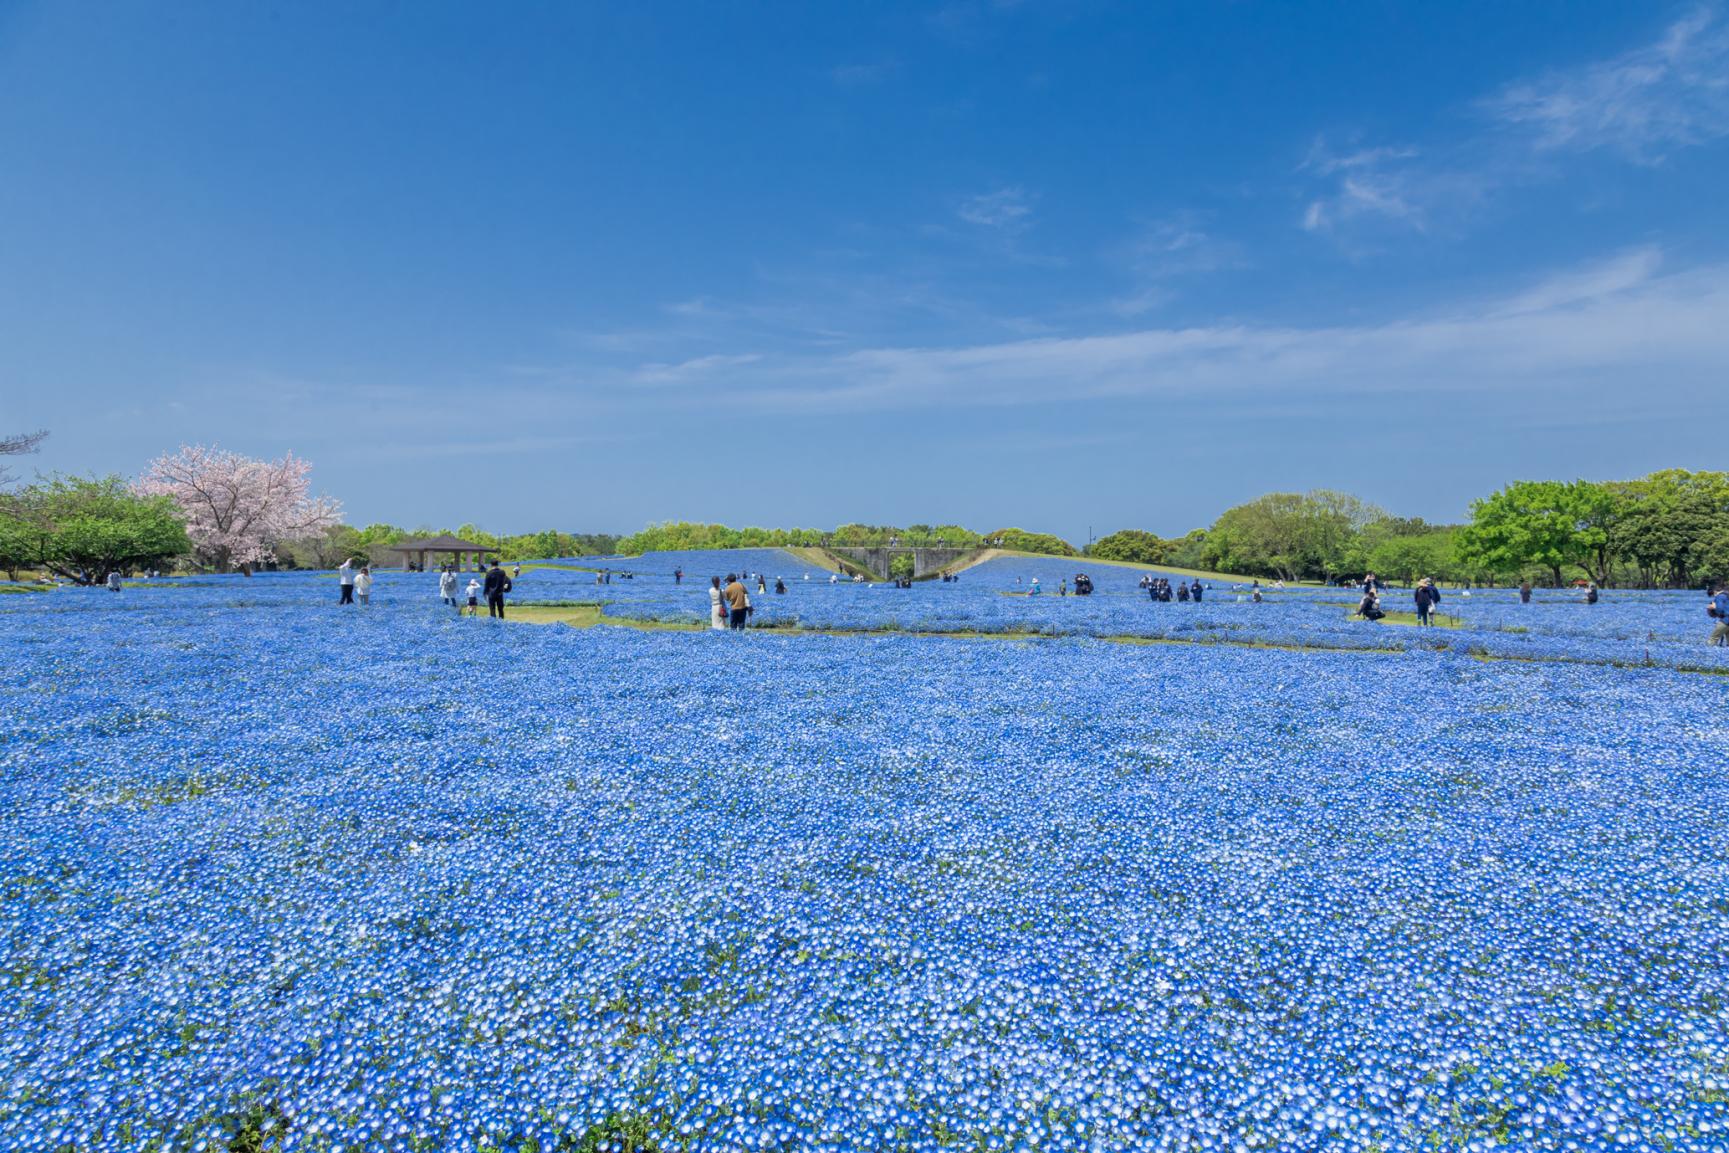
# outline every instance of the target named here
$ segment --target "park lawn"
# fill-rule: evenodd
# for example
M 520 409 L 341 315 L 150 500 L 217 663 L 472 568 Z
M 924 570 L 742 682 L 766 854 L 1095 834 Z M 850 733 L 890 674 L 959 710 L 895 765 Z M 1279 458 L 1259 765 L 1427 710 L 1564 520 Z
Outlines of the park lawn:
M 1414 612 L 1389 612 L 1380 621 L 1371 623 L 1413 627 L 1418 626 L 1418 618 Z M 1455 629 L 1464 627 L 1464 622 L 1458 617 L 1438 613 L 1432 615 L 1433 627 Z M 1345 615 L 1347 620 L 1360 620 L 1356 612 Z

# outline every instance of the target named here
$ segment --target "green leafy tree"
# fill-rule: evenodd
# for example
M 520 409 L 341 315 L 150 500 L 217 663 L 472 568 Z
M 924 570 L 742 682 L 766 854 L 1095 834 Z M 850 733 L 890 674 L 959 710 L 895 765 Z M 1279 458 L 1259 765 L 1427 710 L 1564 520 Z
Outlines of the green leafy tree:
M 1093 542 L 1086 551 L 1086 555 L 1106 560 L 1122 561 L 1150 565 L 1163 563 L 1170 550 L 1170 543 L 1147 531 L 1135 529 L 1125 529 L 1105 536 Z
M 89 478 L 57 476 L 28 487 L 18 494 L 16 519 L 34 539 L 33 561 L 59 576 L 86 585 L 103 583 L 111 573 L 165 565 L 173 558 L 192 551 L 183 516 L 171 496 L 138 494 L 119 477 Z
M 1621 508 L 1612 530 L 1616 555 L 1637 567 L 1641 584 L 1691 587 L 1708 577 L 1699 566 L 1711 550 L 1717 533 L 1729 528 L 1729 473 L 1662 470 L 1641 479 L 1609 486 L 1621 497 Z
M 1520 481 L 1472 504 L 1472 522 L 1459 531 L 1456 544 L 1459 558 L 1499 573 L 1513 573 L 1535 565 L 1548 570 L 1555 586 L 1563 583 L 1563 568 L 1576 567 L 1601 584 L 1609 583 L 1615 557 L 1615 527 L 1623 499 L 1606 486 L 1586 481 Z
M 1051 534 L 1032 533 L 1018 528 L 1003 528 L 987 534 L 987 538 L 995 542 L 997 547 L 1005 549 L 1045 555 L 1068 556 L 1079 556 L 1078 551 L 1067 542 Z

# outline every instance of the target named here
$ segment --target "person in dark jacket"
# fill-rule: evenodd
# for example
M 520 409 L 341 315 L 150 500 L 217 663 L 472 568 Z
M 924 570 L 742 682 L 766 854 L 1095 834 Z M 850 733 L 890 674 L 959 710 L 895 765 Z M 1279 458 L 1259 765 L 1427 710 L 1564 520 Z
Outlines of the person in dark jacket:
M 1599 590 L 1595 583 L 1591 582 L 1587 586 L 1585 594 L 1585 603 L 1590 604 L 1594 604 L 1598 603 L 1599 597 Z
M 1425 577 L 1420 580 L 1413 594 L 1419 626 L 1432 626 L 1432 614 L 1441 599 L 1440 593 L 1430 578 Z
M 512 589 L 512 582 L 496 559 L 486 574 L 483 587 L 489 610 L 489 617 L 504 619 L 505 595 Z
M 1519 587 L 1519 595 L 1521 604 L 1530 604 L 1532 596 L 1532 586 L 1530 580 L 1523 580 Z
M 1203 587 L 1198 578 L 1194 579 L 1190 589 L 1191 599 L 1196 603 L 1200 603 L 1203 598 Z

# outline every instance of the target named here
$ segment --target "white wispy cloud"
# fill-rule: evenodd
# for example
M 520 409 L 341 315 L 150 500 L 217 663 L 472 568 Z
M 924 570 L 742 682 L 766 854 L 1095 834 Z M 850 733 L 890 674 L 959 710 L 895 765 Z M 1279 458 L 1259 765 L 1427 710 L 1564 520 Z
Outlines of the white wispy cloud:
M 1315 142 L 1300 169 L 1328 180 L 1329 190 L 1307 201 L 1302 224 L 1310 232 L 1324 231 L 1359 218 L 1372 217 L 1422 230 L 1429 224 L 1433 207 L 1463 193 L 1467 199 L 1475 198 L 1471 190 L 1462 188 L 1457 174 L 1443 174 L 1424 166 L 1417 148 L 1380 146 L 1335 152 L 1323 137 Z
M 1674 23 L 1655 41 L 1608 60 L 1510 85 L 1483 103 L 1490 115 L 1507 128 L 1528 134 L 1539 149 L 1581 151 L 1610 149 L 1641 163 L 1657 162 L 1674 149 L 1703 144 L 1729 135 L 1729 31 L 1712 8 L 1700 8 Z
M 1254 405 L 1278 397 L 1353 394 L 1405 397 L 1435 403 L 1505 390 L 1552 395 L 1559 406 L 1588 403 L 1591 395 L 1635 381 L 1654 408 L 1716 390 L 1729 355 L 1729 265 L 1661 275 L 1659 253 L 1642 248 L 1520 289 L 1444 310 L 1368 325 L 1300 327 L 1244 324 L 1151 328 L 1125 333 L 1032 339 L 956 347 L 879 347 L 821 356 L 768 356 L 734 364 L 707 358 L 701 384 L 724 384 L 733 399 L 764 411 L 803 412 L 1066 403 L 1150 395 L 1211 397 Z
M 634 374 L 634 379 L 641 384 L 666 385 L 693 383 L 713 378 L 718 374 L 756 364 L 764 358 L 759 354 L 711 354 L 674 363 L 652 363 L 641 366 Z
M 1004 186 L 988 192 L 968 197 L 960 203 L 956 211 L 959 218 L 968 224 L 1011 232 L 1020 231 L 1029 225 L 1033 209 L 1033 197 L 1019 186 Z
M 1321 184 L 1304 202 L 1300 225 L 1310 232 L 1335 231 L 1352 222 L 1373 222 L 1420 231 L 1442 230 L 1461 221 L 1496 190 L 1555 178 L 1563 154 L 1605 150 L 1639 163 L 1658 163 L 1675 150 L 1729 137 L 1729 30 L 1715 9 L 1701 8 L 1668 26 L 1656 40 L 1616 56 L 1510 83 L 1475 105 L 1484 115 L 1480 128 L 1448 143 L 1421 150 L 1406 144 L 1336 150 L 1319 138 L 1299 168 Z
M 1134 290 L 1110 302 L 1110 310 L 1121 316 L 1138 316 L 1164 305 L 1178 295 L 1170 283 L 1182 277 L 1241 267 L 1247 263 L 1239 246 L 1212 234 L 1194 213 L 1182 213 L 1142 224 L 1110 257 L 1126 270 L 1136 283 Z

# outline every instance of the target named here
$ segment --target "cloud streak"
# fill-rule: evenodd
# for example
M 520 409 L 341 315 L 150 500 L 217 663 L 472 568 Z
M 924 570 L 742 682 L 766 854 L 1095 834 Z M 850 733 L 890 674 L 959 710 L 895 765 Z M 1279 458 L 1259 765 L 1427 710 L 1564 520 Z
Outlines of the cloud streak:
M 999 188 L 989 192 L 969 197 L 962 201 L 956 211 L 962 221 L 976 226 L 1010 232 L 1019 232 L 1031 224 L 1032 199 L 1026 191 L 1017 186 Z
M 1729 33 L 1713 10 L 1701 8 L 1670 26 L 1657 41 L 1606 61 L 1508 86 L 1483 105 L 1491 117 L 1509 129 L 1526 135 L 1541 150 L 1584 152 L 1609 149 L 1639 163 L 1657 163 L 1675 149 L 1704 144 L 1729 135 Z
M 1654 250 L 1642 249 L 1548 279 L 1536 287 L 1442 312 L 1368 325 L 1311 327 L 1228 325 L 1144 329 L 1126 333 L 1025 340 L 953 348 L 879 347 L 825 356 L 781 357 L 734 365 L 719 357 L 683 382 L 704 389 L 722 383 L 737 402 L 771 412 L 818 413 L 889 409 L 964 408 L 1170 396 L 1219 399 L 1248 406 L 1296 395 L 1367 395 L 1427 406 L 1506 390 L 1554 396 L 1558 404 L 1587 404 L 1606 389 L 1638 381 L 1644 401 L 1657 408 L 1715 390 L 1723 363 L 1729 363 L 1729 265 L 1659 276 L 1660 258 Z
M 1484 127 L 1449 146 L 1421 150 L 1408 146 L 1380 146 L 1335 152 L 1319 139 L 1299 169 L 1326 183 L 1325 192 L 1307 197 L 1300 225 L 1314 234 L 1336 231 L 1353 222 L 1370 222 L 1422 232 L 1461 219 L 1497 189 L 1554 178 L 1559 157 L 1602 151 L 1642 164 L 1658 164 L 1675 151 L 1729 138 L 1729 31 L 1713 9 L 1701 8 L 1670 25 L 1655 41 L 1607 59 L 1508 84 L 1476 104 Z

